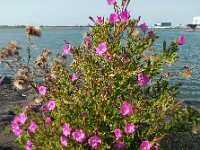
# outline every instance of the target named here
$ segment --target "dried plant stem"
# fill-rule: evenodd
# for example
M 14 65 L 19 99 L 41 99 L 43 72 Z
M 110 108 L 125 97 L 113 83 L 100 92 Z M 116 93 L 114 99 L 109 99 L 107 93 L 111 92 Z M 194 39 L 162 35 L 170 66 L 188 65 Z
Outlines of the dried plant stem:
M 0 86 L 4 80 L 6 76 L 2 76 L 0 79 Z
M 31 54 L 31 50 L 33 46 L 33 44 L 30 36 L 27 36 L 28 42 L 29 40 L 29 45 L 27 49 L 28 55 L 27 65 L 28 73 L 30 73 L 30 64 Z
M 130 1 L 131 0 L 128 0 L 126 4 L 125 9 L 126 10 L 129 5 Z
M 9 61 L 2 61 L 0 62 L 6 64 L 9 69 L 15 73 L 18 71 L 14 69 L 14 65 L 13 67 Z
M 170 134 L 164 134 L 162 135 L 158 138 L 154 140 L 156 144 L 157 143 L 158 143 L 166 136 Z
M 33 88 L 36 93 L 38 93 L 38 91 L 37 87 L 34 83 L 33 81 L 29 81 L 30 86 Z
M 182 103 L 183 103 L 184 100 L 180 100 L 180 101 L 173 105 L 174 106 L 168 107 L 165 111 L 164 110 L 162 114 L 165 114 L 167 111 L 172 110 L 176 107 L 180 105 Z

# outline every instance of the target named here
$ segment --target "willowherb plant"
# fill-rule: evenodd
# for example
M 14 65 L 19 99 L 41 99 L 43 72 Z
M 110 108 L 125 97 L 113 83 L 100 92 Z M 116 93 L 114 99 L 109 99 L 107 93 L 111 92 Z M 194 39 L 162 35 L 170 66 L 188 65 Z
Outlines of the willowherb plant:
M 121 8 L 115 0 L 107 0 L 108 4 L 114 6 L 114 12 L 107 18 L 98 16 L 96 20 L 90 17 L 95 25 L 92 29 L 90 33 L 85 34 L 84 43 L 80 46 L 76 48 L 67 42 L 60 59 L 54 59 L 48 71 L 46 65 L 50 52 L 45 49 L 40 56 L 36 59 L 35 63 L 40 69 L 44 79 L 42 84 L 34 83 L 27 79 L 29 85 L 32 85 L 38 94 L 37 102 L 41 104 L 35 108 L 27 106 L 25 111 L 16 117 L 12 123 L 12 130 L 18 137 L 16 141 L 20 146 L 24 147 L 28 150 L 33 149 L 124 149 L 140 149 L 142 150 L 159 149 L 159 142 L 165 135 L 171 132 L 182 131 L 189 131 L 195 120 L 189 120 L 188 116 L 180 105 L 182 101 L 175 102 L 174 98 L 178 93 L 178 89 L 179 85 L 170 85 L 167 79 L 174 74 L 166 72 L 164 68 L 165 65 L 172 65 L 178 58 L 177 52 L 178 46 L 184 44 L 185 40 L 184 36 L 180 36 L 177 40 L 172 41 L 169 48 L 164 40 L 162 52 L 158 55 L 152 47 L 154 42 L 158 37 L 154 31 L 148 31 L 148 27 L 145 22 L 140 25 L 141 33 L 137 27 L 141 17 L 137 19 L 132 19 L 128 10 L 129 0 L 122 0 Z M 71 53 L 74 59 L 70 65 L 65 65 L 61 59 L 68 58 L 67 53 Z M 29 27 L 31 32 L 26 31 L 29 41 L 31 42 L 30 34 L 39 35 L 32 31 L 35 28 Z M 29 74 L 31 70 L 29 65 L 30 59 L 29 55 L 27 67 L 24 68 Z M 31 45 L 27 50 L 30 55 Z M 191 73 L 191 68 L 190 71 L 185 71 Z

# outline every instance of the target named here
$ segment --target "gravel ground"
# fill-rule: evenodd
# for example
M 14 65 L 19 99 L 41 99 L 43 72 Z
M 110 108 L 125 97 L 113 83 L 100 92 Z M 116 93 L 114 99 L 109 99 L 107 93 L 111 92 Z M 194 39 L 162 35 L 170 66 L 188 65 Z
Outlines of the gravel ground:
M 6 129 L 9 127 L 15 115 L 14 110 L 15 109 L 21 107 L 23 107 L 26 103 L 26 95 L 31 94 L 32 94 L 32 90 L 28 89 L 26 90 L 18 91 L 12 86 L 11 79 L 9 78 L 5 78 L 3 82 L 1 82 L 0 87 L 0 150 L 18 150 L 18 149 L 13 143 L 16 137 L 15 136 L 11 134 L 9 135 L 5 134 Z

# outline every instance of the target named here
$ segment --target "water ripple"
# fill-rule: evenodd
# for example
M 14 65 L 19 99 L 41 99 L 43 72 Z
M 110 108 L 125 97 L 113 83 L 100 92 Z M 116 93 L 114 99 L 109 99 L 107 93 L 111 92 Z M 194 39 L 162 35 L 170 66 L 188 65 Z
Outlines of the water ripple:
M 182 30 L 157 30 L 157 35 L 158 33 L 159 38 L 154 45 L 158 50 L 158 52 L 161 51 L 162 45 L 162 40 L 166 40 L 168 45 L 170 44 L 169 42 L 177 38 L 181 35 L 184 35 L 186 38 L 186 43 L 182 46 L 180 46 L 178 53 L 180 58 L 171 69 L 174 70 L 179 70 L 185 66 L 193 67 L 193 76 L 189 79 L 185 79 L 181 77 L 176 77 L 171 79 L 172 84 L 180 82 L 183 84 L 180 89 L 180 93 L 179 98 L 183 98 L 187 100 L 200 100 L 200 62 L 199 64 L 200 58 L 200 32 L 189 32 Z M 42 48 L 48 48 L 54 52 L 59 52 L 63 50 L 64 44 L 64 39 L 76 46 L 83 41 L 82 39 L 84 32 L 89 31 L 89 29 L 84 28 L 82 29 L 44 29 L 41 39 L 33 38 L 34 45 L 37 45 L 33 52 L 36 57 L 40 52 Z M 22 57 L 26 58 L 25 52 L 28 44 L 23 29 L 0 29 L 0 48 L 5 47 L 10 40 L 17 40 L 17 41 L 21 47 L 20 53 Z M 4 66 L 0 65 L 0 73 L 12 75 Z

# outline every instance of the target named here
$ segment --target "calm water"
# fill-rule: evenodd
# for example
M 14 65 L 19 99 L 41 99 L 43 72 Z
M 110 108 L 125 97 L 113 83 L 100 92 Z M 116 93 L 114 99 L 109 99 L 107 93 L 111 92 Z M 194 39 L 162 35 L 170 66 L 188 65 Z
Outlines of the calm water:
M 163 40 L 170 41 L 179 36 L 180 35 L 184 35 L 188 41 L 182 46 L 181 45 L 179 51 L 180 59 L 175 65 L 172 69 L 176 70 L 177 68 L 181 69 L 185 65 L 193 67 L 193 74 L 192 78 L 187 79 L 180 77 L 173 78 L 171 82 L 182 82 L 183 84 L 181 88 L 181 92 L 179 98 L 183 98 L 186 100 L 195 100 L 200 101 L 200 32 L 189 32 L 182 30 L 157 30 L 157 35 L 158 33 L 159 38 L 155 45 L 158 49 L 161 48 Z M 76 46 L 82 42 L 82 38 L 84 33 L 90 29 L 84 28 L 81 29 L 43 29 L 41 38 L 33 38 L 33 43 L 37 46 L 34 50 L 34 54 L 36 55 L 40 53 L 41 49 L 46 48 L 50 49 L 54 52 L 59 52 L 63 50 L 64 44 L 64 39 Z M 10 40 L 16 40 L 19 44 L 21 48 L 20 53 L 24 59 L 26 57 L 25 52 L 28 44 L 23 29 L 0 29 L 0 48 L 5 47 Z M 8 72 L 5 66 L 0 65 L 0 74 L 7 74 L 12 75 L 12 73 Z

